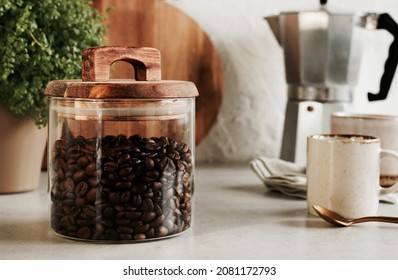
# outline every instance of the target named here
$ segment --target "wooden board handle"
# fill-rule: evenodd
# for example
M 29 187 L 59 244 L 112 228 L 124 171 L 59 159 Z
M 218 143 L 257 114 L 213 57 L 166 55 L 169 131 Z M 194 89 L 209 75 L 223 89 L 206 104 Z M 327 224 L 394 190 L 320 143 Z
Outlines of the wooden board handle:
M 135 79 L 139 81 L 156 81 L 161 80 L 161 61 L 160 52 L 158 49 L 145 47 L 141 48 L 121 46 L 102 46 L 98 47 L 94 47 L 83 50 L 82 55 L 82 81 L 108 81 L 110 78 L 110 69 L 112 64 L 118 61 L 122 61 L 127 62 L 134 67 Z

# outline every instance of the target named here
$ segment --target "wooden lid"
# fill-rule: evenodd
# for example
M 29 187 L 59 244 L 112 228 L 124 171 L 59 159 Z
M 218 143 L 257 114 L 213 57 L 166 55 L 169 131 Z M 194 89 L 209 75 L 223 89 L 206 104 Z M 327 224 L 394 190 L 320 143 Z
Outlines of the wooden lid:
M 57 97 L 74 98 L 105 99 L 125 99 L 129 98 L 140 99 L 186 98 L 198 96 L 198 92 L 194 83 L 186 81 L 161 80 L 161 62 L 159 50 L 152 48 L 141 48 L 118 46 L 107 46 L 105 47 L 96 47 L 85 49 L 82 54 L 82 80 L 59 80 L 51 81 L 47 86 L 45 90 L 46 95 Z M 111 65 L 118 61 L 126 61 L 134 67 L 135 79 L 127 80 L 110 80 L 110 69 Z

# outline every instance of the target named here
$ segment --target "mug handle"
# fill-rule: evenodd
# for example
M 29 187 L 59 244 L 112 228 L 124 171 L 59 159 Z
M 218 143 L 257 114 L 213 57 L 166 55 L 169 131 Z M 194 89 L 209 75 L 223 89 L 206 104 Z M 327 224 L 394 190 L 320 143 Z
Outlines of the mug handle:
M 396 183 L 389 187 L 383 188 L 380 189 L 379 194 L 380 196 L 385 195 L 398 191 L 398 182 L 396 182 Z M 398 153 L 394 151 L 391 150 L 381 149 L 380 155 L 380 159 L 384 157 L 389 157 L 394 158 L 398 160 Z

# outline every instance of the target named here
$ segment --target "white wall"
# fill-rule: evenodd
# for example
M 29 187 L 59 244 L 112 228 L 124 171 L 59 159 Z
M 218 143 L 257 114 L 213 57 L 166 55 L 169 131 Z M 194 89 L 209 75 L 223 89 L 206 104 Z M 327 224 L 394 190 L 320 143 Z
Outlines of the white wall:
M 205 140 L 197 147 L 196 158 L 198 162 L 246 162 L 259 155 L 279 157 L 286 101 L 287 101 L 282 52 L 263 16 L 277 14 L 282 11 L 317 9 L 320 2 L 312 0 L 168 0 L 169 3 L 186 12 L 205 30 L 218 50 L 223 64 L 225 87 L 224 98 L 218 120 Z M 377 92 L 385 60 L 392 37 L 384 31 L 367 33 L 364 42 L 364 53 L 357 86 L 354 93 L 354 102 L 351 110 L 360 112 L 398 114 L 398 77 L 394 80 L 387 100 L 369 103 L 366 96 L 368 91 Z M 398 22 L 398 0 L 328 0 L 328 6 L 351 11 L 376 12 L 387 12 Z

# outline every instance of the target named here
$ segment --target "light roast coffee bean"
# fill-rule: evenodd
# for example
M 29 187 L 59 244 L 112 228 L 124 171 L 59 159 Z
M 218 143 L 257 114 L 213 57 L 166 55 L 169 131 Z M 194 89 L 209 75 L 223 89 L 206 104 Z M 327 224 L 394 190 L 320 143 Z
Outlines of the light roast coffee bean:
M 193 171 L 192 156 L 188 145 L 166 137 L 154 138 L 146 138 L 136 135 L 128 137 L 124 135 L 113 136 L 109 135 L 102 138 L 94 138 L 86 139 L 80 136 L 74 138 L 69 135 L 65 135 L 53 144 L 51 171 L 52 176 L 51 185 L 51 226 L 55 232 L 65 236 L 86 240 L 141 240 L 157 238 L 174 235 L 184 231 L 190 227 L 192 212 L 191 199 L 193 191 L 192 173 Z

